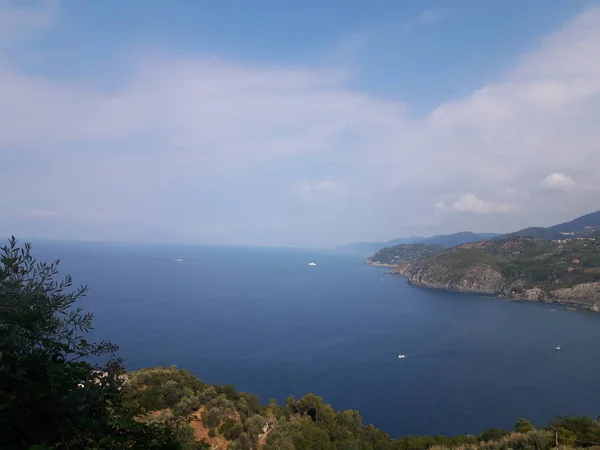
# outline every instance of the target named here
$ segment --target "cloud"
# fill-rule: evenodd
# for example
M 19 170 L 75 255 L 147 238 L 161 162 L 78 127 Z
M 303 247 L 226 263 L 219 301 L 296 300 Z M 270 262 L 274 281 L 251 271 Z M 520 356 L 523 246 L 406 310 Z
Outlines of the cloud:
M 570 176 L 563 173 L 554 173 L 549 175 L 541 182 L 541 186 L 546 189 L 550 190 L 561 191 L 567 191 L 571 190 L 577 186 Z
M 329 203 L 340 199 L 346 192 L 341 184 L 332 180 L 317 180 L 313 181 L 303 181 L 297 184 L 297 194 L 299 198 L 306 202 L 323 203 Z
M 446 8 L 431 8 L 433 9 L 422 10 L 416 17 L 409 21 L 404 24 L 403 28 L 405 32 L 409 32 L 423 26 L 431 26 L 439 23 L 447 19 L 450 15 L 450 10 Z
M 16 217 L 21 217 L 39 219 L 43 219 L 52 218 L 56 216 L 57 214 L 53 211 L 38 210 L 36 211 L 20 211 L 16 213 Z
M 112 223 L 111 237 L 117 236 L 120 223 L 130 236 L 138 223 L 142 239 L 152 238 L 154 229 L 179 240 L 261 244 L 327 244 L 414 234 L 459 231 L 463 229 L 505 231 L 562 220 L 600 208 L 597 188 L 600 184 L 599 122 L 600 86 L 600 8 L 589 9 L 546 39 L 539 48 L 523 56 L 513 70 L 493 83 L 483 84 L 464 98 L 444 102 L 421 118 L 409 115 L 410 105 L 377 96 L 349 82 L 355 74 L 343 67 L 334 70 L 318 66 L 252 63 L 205 55 L 183 55 L 149 49 L 132 55 L 126 68 L 113 60 L 113 70 L 102 70 L 85 77 L 58 77 L 38 71 L 33 75 L 12 59 L 0 57 L 0 189 L 11 194 L 0 197 L 0 234 L 11 234 L 37 218 L 31 216 L 2 222 L 8 211 L 20 211 L 24 204 L 37 211 L 68 211 L 77 221 L 78 235 L 102 239 L 103 223 Z M 570 189 L 560 205 L 538 183 L 558 168 L 571 176 L 588 189 Z M 0 24 L 9 17 L 22 17 L 0 7 Z M 3 35 L 14 44 L 22 37 Z M 52 233 L 68 236 L 57 227 Z
M 472 193 L 467 193 L 460 196 L 448 207 L 443 199 L 434 205 L 438 211 L 448 211 L 481 215 L 485 215 L 495 213 L 505 213 L 510 210 L 509 206 L 505 204 L 496 204 L 492 202 L 482 200 Z
M 57 2 L 52 0 L 43 0 L 33 1 L 29 6 L 9 0 L 0 0 L 0 55 L 19 42 L 29 37 L 33 34 L 48 29 L 53 22 L 53 17 L 57 7 Z

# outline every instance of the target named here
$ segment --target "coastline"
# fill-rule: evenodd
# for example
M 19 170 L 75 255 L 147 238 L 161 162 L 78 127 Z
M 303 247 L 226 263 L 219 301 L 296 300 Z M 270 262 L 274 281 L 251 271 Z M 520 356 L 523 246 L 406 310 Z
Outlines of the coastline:
M 376 267 L 394 267 L 397 265 L 392 264 L 380 263 L 371 261 L 367 259 L 366 261 L 365 259 L 365 264 Z
M 406 275 L 391 271 L 385 273 L 388 274 L 404 277 L 408 285 L 421 289 L 430 289 L 439 291 L 457 293 L 492 298 L 505 301 L 518 303 L 519 302 L 529 302 L 560 306 L 559 311 L 565 311 L 570 312 L 574 311 L 583 312 L 589 312 L 596 313 L 600 311 L 596 306 L 596 301 L 589 305 L 565 300 L 545 300 L 526 298 L 519 298 L 509 297 L 496 293 L 476 292 L 440 287 L 425 285 L 412 282 Z

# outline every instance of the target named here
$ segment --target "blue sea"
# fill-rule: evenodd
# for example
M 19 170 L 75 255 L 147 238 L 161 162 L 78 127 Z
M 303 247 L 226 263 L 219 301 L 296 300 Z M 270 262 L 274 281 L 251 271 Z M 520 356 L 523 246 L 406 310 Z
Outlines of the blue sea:
M 43 260 L 61 258 L 61 273 L 70 273 L 77 284 L 87 284 L 91 290 L 80 306 L 95 312 L 95 337 L 109 339 L 118 344 L 129 370 L 158 365 L 176 365 L 189 370 L 208 383 L 231 384 L 242 390 L 258 394 L 265 403 L 272 397 L 281 403 L 291 394 L 297 398 L 309 392 L 321 396 L 336 409 L 358 409 L 366 421 L 396 437 L 408 434 L 447 434 L 478 433 L 489 427 L 510 427 L 522 416 L 541 426 L 557 415 L 600 415 L 600 351 L 600 314 L 558 311 L 556 306 L 531 303 L 513 303 L 490 298 L 409 287 L 401 276 L 384 275 L 385 269 L 364 265 L 365 254 L 346 252 L 230 247 L 34 242 L 33 254 Z M 562 353 L 553 349 L 561 344 Z

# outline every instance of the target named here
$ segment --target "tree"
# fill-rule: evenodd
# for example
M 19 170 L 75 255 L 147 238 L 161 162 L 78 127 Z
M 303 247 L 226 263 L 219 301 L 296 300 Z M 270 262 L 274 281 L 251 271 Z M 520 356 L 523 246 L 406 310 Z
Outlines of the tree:
M 558 427 L 555 431 L 558 435 L 558 440 L 560 444 L 567 447 L 571 447 L 575 443 L 577 439 L 577 435 L 573 431 L 566 429 L 562 427 Z
M 0 405 L 0 448 L 29 448 L 34 445 L 39 449 L 63 448 L 67 449 L 90 448 L 106 449 L 139 448 L 181 448 L 176 436 L 176 427 L 143 424 L 132 419 L 140 412 L 132 405 L 123 404 L 121 392 L 123 367 L 120 359 L 114 357 L 117 347 L 109 342 L 89 343 L 82 336 L 92 328 L 92 314 L 83 312 L 75 303 L 86 293 L 86 286 L 72 290 L 72 280 L 68 275 L 63 281 L 56 281 L 58 261 L 50 264 L 36 261 L 31 254 L 31 246 L 27 243 L 21 249 L 13 236 L 7 245 L 0 249 Z M 107 357 L 102 365 L 91 365 L 87 360 L 103 355 Z
M 521 433 L 525 433 L 536 430 L 535 429 L 535 428 L 528 419 L 520 418 L 517 422 L 514 427 L 514 431 Z
M 262 416 L 257 414 L 251 417 L 246 421 L 246 425 L 247 433 L 256 441 L 263 432 L 264 427 L 267 425 L 267 419 Z
M 497 441 L 501 439 L 509 433 L 508 431 L 502 429 L 494 428 L 490 428 L 482 432 L 478 437 L 478 441 Z

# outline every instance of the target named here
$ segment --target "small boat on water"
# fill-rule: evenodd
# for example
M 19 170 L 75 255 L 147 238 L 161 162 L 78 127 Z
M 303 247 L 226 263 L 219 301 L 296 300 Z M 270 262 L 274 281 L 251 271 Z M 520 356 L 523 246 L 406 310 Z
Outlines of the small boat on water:
M 307 265 L 312 266 L 316 266 L 317 264 L 313 262 L 311 262 Z
M 399 354 L 398 357 L 399 359 L 403 359 L 407 356 L 403 354 Z
M 560 345 L 556 347 L 555 350 L 556 351 L 561 351 L 562 350 L 560 346 Z

